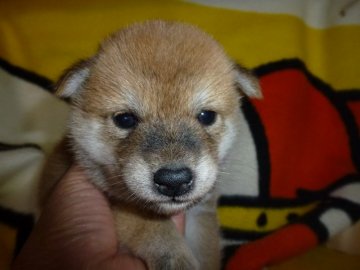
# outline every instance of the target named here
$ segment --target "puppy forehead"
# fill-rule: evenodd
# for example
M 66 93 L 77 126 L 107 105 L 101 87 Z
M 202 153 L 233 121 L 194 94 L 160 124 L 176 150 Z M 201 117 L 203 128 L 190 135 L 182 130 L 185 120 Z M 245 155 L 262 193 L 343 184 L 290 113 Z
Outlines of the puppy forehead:
M 203 109 L 222 110 L 230 110 L 237 101 L 238 95 L 232 83 L 231 79 L 216 78 L 205 76 L 179 76 L 171 81 L 153 80 L 134 74 L 133 78 L 118 76 L 118 81 L 99 81 L 95 87 L 95 95 L 89 95 L 89 100 L 88 105 L 96 100 L 98 108 L 106 109 L 110 112 L 123 111 L 132 111 L 141 115 L 158 114 L 167 115 L 171 114 L 176 115 L 195 113 Z
M 175 108 L 181 111 L 179 104 L 187 104 L 192 106 L 202 102 L 214 100 L 216 95 L 225 95 L 226 91 L 219 91 L 220 88 L 233 88 L 232 66 L 219 45 L 209 36 L 193 26 L 160 22 L 153 22 L 136 25 L 115 34 L 103 42 L 98 54 L 93 68 L 90 83 L 96 86 L 102 92 L 106 91 L 105 95 L 98 95 L 103 97 L 108 104 L 111 99 L 114 105 L 119 107 L 123 105 L 131 107 L 146 106 L 155 108 L 147 108 L 158 110 L 164 106 L 168 109 Z
M 194 26 L 185 24 L 159 21 L 153 21 L 141 24 L 136 24 L 115 33 L 108 38 L 101 44 L 100 51 L 106 59 L 107 56 L 115 60 L 114 56 L 117 55 L 124 62 L 128 65 L 139 65 L 138 68 L 145 67 L 150 63 L 152 67 L 156 64 L 159 64 L 158 68 L 162 67 L 165 69 L 186 64 L 190 62 L 197 62 L 201 67 L 201 60 L 212 58 L 211 62 L 225 60 L 225 54 L 221 46 L 210 36 Z
M 101 45 L 97 59 L 97 65 L 102 70 L 121 74 L 130 79 L 142 77 L 149 80 L 157 80 L 163 82 L 172 81 L 176 78 L 202 76 L 222 72 L 227 69 L 231 68 L 229 61 L 220 45 L 208 35 L 195 27 L 190 25 L 168 22 L 157 21 L 140 24 L 136 24 L 114 34 L 104 41 Z

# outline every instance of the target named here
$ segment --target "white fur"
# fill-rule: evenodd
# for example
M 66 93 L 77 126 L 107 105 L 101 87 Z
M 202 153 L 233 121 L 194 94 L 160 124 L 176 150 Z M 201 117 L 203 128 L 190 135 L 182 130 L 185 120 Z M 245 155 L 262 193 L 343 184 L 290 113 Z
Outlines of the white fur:
M 235 79 L 236 81 L 239 85 L 241 89 L 247 96 L 251 97 L 255 97 L 259 98 L 262 96 L 260 90 L 260 88 L 257 81 L 251 77 L 247 74 L 243 72 L 238 71 L 237 73 L 236 71 Z
M 225 158 L 224 163 L 219 174 L 219 189 L 222 194 L 233 195 L 238 194 L 246 196 L 259 196 L 259 183 L 258 166 L 256 150 L 252 135 L 248 124 L 244 117 L 243 113 L 239 113 L 239 117 L 237 121 L 239 124 L 237 128 L 239 131 Z
M 214 160 L 210 157 L 210 155 L 205 154 L 200 158 L 199 162 L 196 167 L 195 172 L 196 178 L 195 189 L 193 192 L 197 198 L 200 193 L 202 197 L 203 196 L 213 187 L 216 180 L 217 174 L 217 165 L 216 165 Z
M 124 176 L 124 180 L 127 186 L 132 192 L 134 194 L 139 197 L 143 200 L 150 200 L 151 198 L 149 195 L 152 189 L 153 177 L 149 167 L 147 163 L 141 158 L 129 157 L 129 161 L 126 164 L 123 170 Z
M 218 148 L 218 157 L 221 163 L 223 161 L 230 148 L 233 144 L 235 138 L 238 132 L 237 124 L 235 124 L 235 120 L 233 119 L 226 119 L 224 125 L 225 123 L 225 131 L 223 137 L 220 142 Z M 238 120 L 237 118 L 236 116 L 236 120 Z
M 72 129 L 70 131 L 72 136 L 76 143 L 80 146 L 83 151 L 86 151 L 90 158 L 92 160 L 99 164 L 106 165 L 115 163 L 115 156 L 112 147 L 108 141 L 103 141 L 103 137 L 101 133 L 103 125 L 95 119 L 89 118 L 85 118 L 74 112 L 72 119 L 72 123 L 73 122 L 82 124 L 75 124 L 71 125 Z
M 89 75 L 89 68 L 85 67 L 84 68 L 77 71 L 76 73 L 72 74 L 70 78 L 65 81 L 61 94 L 61 97 L 68 98 L 74 95 L 79 89 Z

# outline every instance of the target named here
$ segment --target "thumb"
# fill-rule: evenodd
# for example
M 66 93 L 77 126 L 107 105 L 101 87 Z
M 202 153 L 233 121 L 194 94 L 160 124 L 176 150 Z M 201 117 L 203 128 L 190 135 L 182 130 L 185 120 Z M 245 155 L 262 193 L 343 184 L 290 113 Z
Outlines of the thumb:
M 144 263 L 138 258 L 133 256 L 133 255 L 125 253 L 119 253 L 114 256 L 103 261 L 98 264 L 93 266 L 87 269 L 92 270 L 104 269 L 109 270 L 117 270 L 121 269 L 132 270 L 145 270 L 147 269 Z
M 106 254 L 117 249 L 116 233 L 112 213 L 109 207 L 108 202 L 104 195 L 88 181 L 82 169 L 78 166 L 74 164 L 59 182 L 50 196 L 44 208 L 38 224 L 40 228 L 49 234 L 57 234 L 57 238 L 61 238 L 72 241 L 71 245 L 75 249 L 78 244 L 79 249 L 86 249 L 86 252 L 81 252 L 90 256 L 95 255 L 99 255 L 104 252 Z M 43 223 L 45 228 L 41 228 Z M 58 235 L 60 231 L 63 235 Z

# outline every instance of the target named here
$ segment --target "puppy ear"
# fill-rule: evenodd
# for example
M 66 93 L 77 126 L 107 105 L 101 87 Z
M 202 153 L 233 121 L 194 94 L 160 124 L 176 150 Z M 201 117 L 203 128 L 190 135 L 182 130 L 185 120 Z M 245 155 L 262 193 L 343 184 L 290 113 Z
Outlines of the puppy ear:
M 261 99 L 262 95 L 260 85 L 258 80 L 250 71 L 239 65 L 236 65 L 235 74 L 235 81 L 237 86 L 242 93 L 249 97 L 257 98 Z
M 55 86 L 55 95 L 61 98 L 67 99 L 71 99 L 82 87 L 89 76 L 90 72 L 90 66 L 93 59 L 87 59 L 85 60 L 81 60 L 77 62 L 65 71 L 58 81 Z

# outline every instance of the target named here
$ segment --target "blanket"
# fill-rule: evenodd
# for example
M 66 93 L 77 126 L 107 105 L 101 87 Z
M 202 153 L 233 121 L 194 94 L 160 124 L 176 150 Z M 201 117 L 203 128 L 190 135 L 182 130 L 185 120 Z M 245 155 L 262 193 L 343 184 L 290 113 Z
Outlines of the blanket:
M 241 110 L 241 135 L 219 176 L 220 194 L 218 209 L 224 253 L 224 268 L 231 270 L 241 269 L 250 270 L 267 266 L 272 269 L 360 269 L 360 227 L 357 222 L 360 217 L 360 78 L 359 74 L 360 52 L 360 1 L 320 1 L 281 0 L 265 1 L 207 0 L 107 1 L 83 0 L 58 2 L 39 0 L 0 1 L 0 265 L 0 269 L 7 269 L 33 228 L 37 183 L 45 159 L 63 135 L 69 109 L 68 104 L 52 95 L 52 86 L 63 70 L 77 60 L 92 55 L 100 41 L 111 32 L 131 23 L 151 19 L 176 20 L 195 24 L 209 33 L 222 44 L 230 56 L 237 62 L 252 69 L 259 78 L 264 97 L 260 100 L 243 100 Z

